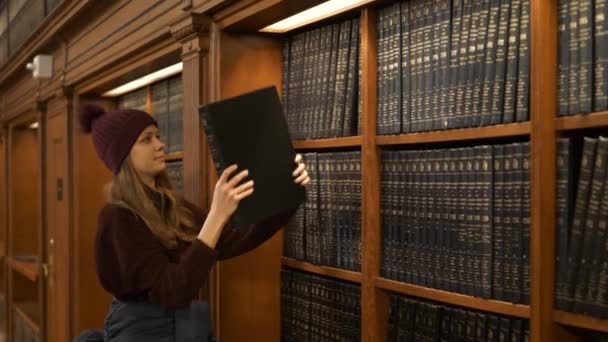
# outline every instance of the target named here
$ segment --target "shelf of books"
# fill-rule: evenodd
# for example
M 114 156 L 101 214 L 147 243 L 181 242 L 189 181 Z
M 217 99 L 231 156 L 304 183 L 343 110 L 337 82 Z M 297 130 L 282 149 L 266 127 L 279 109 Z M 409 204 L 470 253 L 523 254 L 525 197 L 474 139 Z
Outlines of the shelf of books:
M 561 131 L 581 129 L 590 128 L 597 128 L 608 127 L 608 112 L 595 112 L 593 113 L 572 115 L 560 117 L 556 119 L 556 128 Z
M 294 149 L 304 150 L 305 149 L 325 149 L 329 148 L 352 147 L 360 147 L 362 141 L 360 136 L 353 136 L 351 137 L 327 138 L 323 139 L 303 140 L 297 140 L 293 142 Z
M 311 180 L 306 199 L 284 232 L 282 300 L 304 309 L 283 313 L 282 337 L 306 336 L 313 341 L 326 322 L 305 324 L 315 303 L 307 302 L 311 280 L 353 282 L 359 285 L 360 339 L 366 341 L 392 340 L 401 333 L 438 339 L 461 334 L 488 338 L 514 336 L 535 341 L 584 340 L 585 334 L 565 332 L 567 325 L 605 333 L 608 312 L 605 214 L 608 210 L 605 163 L 608 153 L 608 129 L 608 99 L 606 50 L 608 46 L 608 6 L 602 1 L 485 0 L 407 1 L 378 1 L 280 36 L 283 105 L 295 149 L 302 150 Z M 330 293 L 318 292 L 324 305 L 331 301 Z
M 377 278 L 376 282 L 376 286 L 382 289 L 414 297 L 423 298 L 428 298 L 438 302 L 459 306 L 460 307 L 486 311 L 499 314 L 522 318 L 530 318 L 530 311 L 528 305 L 515 304 L 507 302 L 465 295 L 447 291 L 405 283 L 387 279 Z
M 359 272 L 355 272 L 333 267 L 315 265 L 307 262 L 291 259 L 292 258 L 282 257 L 282 265 L 288 267 L 315 274 L 329 277 L 348 281 L 356 283 L 361 283 L 361 275 Z

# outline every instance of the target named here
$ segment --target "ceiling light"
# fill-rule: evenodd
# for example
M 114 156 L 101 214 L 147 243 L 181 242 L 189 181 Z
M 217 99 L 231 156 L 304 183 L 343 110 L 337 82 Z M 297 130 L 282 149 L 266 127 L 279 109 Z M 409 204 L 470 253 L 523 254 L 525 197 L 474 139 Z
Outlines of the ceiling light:
M 335 15 L 349 10 L 356 7 L 372 2 L 374 0 L 330 0 L 304 11 L 259 30 L 264 32 L 279 33 L 283 33 L 294 29 Z
M 102 96 L 111 97 L 118 96 L 146 86 L 155 82 L 174 75 L 181 73 L 183 68 L 183 64 L 184 63 L 180 62 L 147 75 L 130 82 L 106 92 L 102 94 Z
M 28 126 L 31 129 L 37 129 L 39 127 L 39 123 L 37 121 L 32 123 Z

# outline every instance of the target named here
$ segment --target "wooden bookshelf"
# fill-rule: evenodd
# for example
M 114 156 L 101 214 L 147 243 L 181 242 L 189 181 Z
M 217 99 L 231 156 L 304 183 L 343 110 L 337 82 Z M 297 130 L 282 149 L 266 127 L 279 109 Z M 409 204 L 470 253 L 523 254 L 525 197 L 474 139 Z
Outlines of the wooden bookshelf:
M 581 114 L 569 116 L 559 117 L 555 119 L 556 129 L 561 131 L 581 129 L 592 128 L 608 127 L 608 112 L 596 112 L 598 113 Z
M 399 282 L 382 278 L 376 278 L 376 286 L 382 289 L 425 299 L 433 300 L 438 302 L 460 306 L 473 309 L 485 311 L 522 318 L 530 318 L 530 307 L 526 305 L 514 304 L 506 302 L 495 300 L 479 298 L 461 294 Z
M 418 144 L 425 143 L 476 140 L 495 138 L 526 136 L 530 134 L 530 122 L 518 123 L 479 127 L 438 131 L 412 133 L 397 135 L 376 136 L 376 144 L 380 146 L 393 145 Z
M 325 139 L 303 140 L 297 140 L 293 141 L 293 145 L 295 149 L 326 149 L 330 148 L 353 147 L 361 147 L 362 137 L 360 136 L 353 136 L 351 137 L 331 138 Z
M 165 160 L 168 162 L 178 161 L 183 160 L 183 152 L 174 152 L 172 153 L 168 153 Z
M 604 332 L 608 333 L 608 319 L 601 319 L 567 312 L 558 310 L 555 310 L 553 315 L 555 321 L 564 325 L 581 328 L 598 331 Z
M 14 310 L 22 319 L 36 334 L 40 335 L 40 318 L 39 307 L 37 303 L 33 302 L 15 302 L 14 305 Z
M 308 272 L 320 275 L 353 282 L 357 283 L 361 283 L 361 273 L 332 267 L 315 265 L 310 263 L 293 259 L 286 257 L 282 257 L 282 265 L 292 268 Z
M 31 262 L 16 260 L 13 258 L 9 258 L 8 263 L 11 269 L 18 273 L 22 275 L 33 282 L 37 282 L 39 274 L 38 266 L 38 262 Z

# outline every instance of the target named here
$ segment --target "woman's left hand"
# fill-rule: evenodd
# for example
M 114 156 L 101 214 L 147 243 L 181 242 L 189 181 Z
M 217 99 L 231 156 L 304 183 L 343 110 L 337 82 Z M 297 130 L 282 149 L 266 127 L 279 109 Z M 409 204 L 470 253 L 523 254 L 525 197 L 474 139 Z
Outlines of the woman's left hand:
M 310 183 L 310 178 L 306 169 L 305 163 L 302 161 L 302 157 L 301 154 L 297 154 L 295 158 L 295 162 L 298 166 L 292 174 L 295 178 L 294 182 L 303 186 L 305 186 Z

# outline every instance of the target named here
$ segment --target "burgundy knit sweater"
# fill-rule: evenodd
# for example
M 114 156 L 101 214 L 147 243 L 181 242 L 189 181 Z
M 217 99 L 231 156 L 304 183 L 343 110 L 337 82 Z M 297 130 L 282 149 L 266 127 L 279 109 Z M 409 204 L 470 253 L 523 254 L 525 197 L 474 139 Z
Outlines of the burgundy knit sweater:
M 98 220 L 98 229 L 95 244 L 95 253 L 98 278 L 104 289 L 121 301 L 136 301 L 144 298 L 151 303 L 155 303 L 166 309 L 174 309 L 188 307 L 197 296 L 198 291 L 207 279 L 210 270 L 216 260 L 226 259 L 240 255 L 257 247 L 274 235 L 293 216 L 293 211 L 286 214 L 270 218 L 260 224 L 236 229 L 228 225 L 224 229 L 214 250 L 197 239 L 191 242 L 180 241 L 178 247 L 172 250 L 166 248 L 151 232 L 143 220 L 127 209 L 115 205 L 107 204 L 100 213 Z M 195 225 L 201 228 L 207 216 L 207 212 L 185 200 L 186 207 L 192 212 Z

